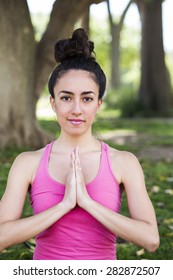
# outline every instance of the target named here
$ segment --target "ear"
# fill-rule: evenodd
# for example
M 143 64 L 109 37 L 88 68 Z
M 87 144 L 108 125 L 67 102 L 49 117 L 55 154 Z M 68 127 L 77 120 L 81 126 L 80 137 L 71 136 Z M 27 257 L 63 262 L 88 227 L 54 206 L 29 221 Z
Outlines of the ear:
M 50 97 L 50 103 L 53 111 L 55 112 L 55 100 L 51 95 Z
M 102 106 L 103 102 L 103 101 L 104 100 L 100 99 L 98 101 L 98 106 L 97 113 L 99 111 Z

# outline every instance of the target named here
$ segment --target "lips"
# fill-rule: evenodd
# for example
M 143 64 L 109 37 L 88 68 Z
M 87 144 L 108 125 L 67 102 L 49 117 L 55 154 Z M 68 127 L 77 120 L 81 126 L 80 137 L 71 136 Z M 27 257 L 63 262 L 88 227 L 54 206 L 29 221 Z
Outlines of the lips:
M 83 119 L 68 119 L 69 122 L 73 125 L 79 125 L 85 122 L 84 121 Z

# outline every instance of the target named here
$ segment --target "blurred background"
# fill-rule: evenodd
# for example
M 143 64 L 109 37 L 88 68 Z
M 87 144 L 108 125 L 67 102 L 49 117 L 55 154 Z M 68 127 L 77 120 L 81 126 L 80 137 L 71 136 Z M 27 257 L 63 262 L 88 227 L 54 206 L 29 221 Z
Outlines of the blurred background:
M 101 139 L 116 148 L 133 152 L 138 158 L 144 170 L 148 192 L 155 208 L 161 237 L 161 246 L 153 255 L 119 238 L 118 245 L 118 258 L 123 259 L 173 259 L 173 205 L 172 201 L 173 191 L 173 75 L 173 35 L 171 30 L 173 15 L 173 0 L 109 0 L 105 1 L 95 0 L 36 0 L 0 0 L 0 197 L 2 196 L 11 164 L 18 153 L 30 149 L 38 149 L 59 135 L 59 128 L 50 106 L 47 82 L 50 74 L 55 65 L 53 49 L 55 42 L 59 39 L 69 37 L 75 28 L 82 27 L 86 29 L 90 38 L 95 44 L 96 57 L 107 76 L 107 87 L 103 107 L 98 116 L 94 125 L 94 133 Z M 34 241 L 30 241 L 6 250 L 1 254 L 0 259 L 22 259 L 31 258 Z M 129 216 L 125 194 L 121 211 Z M 25 207 L 24 216 L 32 214 L 27 200 Z

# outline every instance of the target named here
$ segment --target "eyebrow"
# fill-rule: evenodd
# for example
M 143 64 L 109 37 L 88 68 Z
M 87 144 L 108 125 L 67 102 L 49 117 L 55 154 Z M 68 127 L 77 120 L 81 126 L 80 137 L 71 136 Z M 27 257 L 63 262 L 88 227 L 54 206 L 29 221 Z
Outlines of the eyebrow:
M 59 96 L 62 92 L 63 93 L 71 95 L 74 95 L 74 93 L 70 91 L 66 90 L 63 90 L 59 92 L 58 94 Z M 84 91 L 80 94 L 82 95 L 93 94 L 95 95 L 96 94 L 92 91 Z

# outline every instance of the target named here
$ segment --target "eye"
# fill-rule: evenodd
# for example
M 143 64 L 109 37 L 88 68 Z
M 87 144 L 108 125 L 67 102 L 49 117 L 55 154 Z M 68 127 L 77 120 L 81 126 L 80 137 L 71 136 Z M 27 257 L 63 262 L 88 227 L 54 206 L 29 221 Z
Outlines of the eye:
M 62 95 L 61 100 L 66 101 L 70 101 L 72 99 L 68 96 L 63 96 Z
M 91 97 L 85 97 L 83 98 L 84 102 L 88 102 L 86 103 L 93 101 L 93 98 Z

